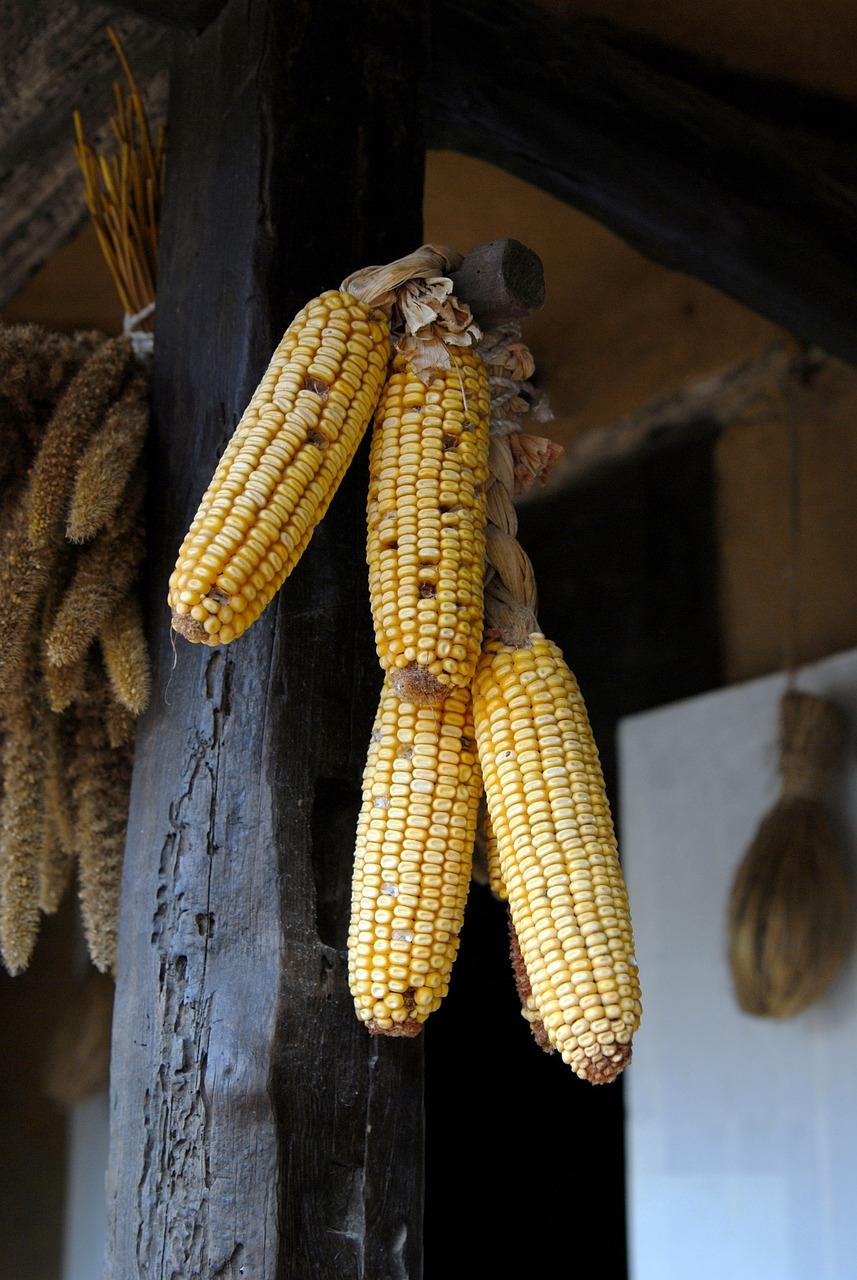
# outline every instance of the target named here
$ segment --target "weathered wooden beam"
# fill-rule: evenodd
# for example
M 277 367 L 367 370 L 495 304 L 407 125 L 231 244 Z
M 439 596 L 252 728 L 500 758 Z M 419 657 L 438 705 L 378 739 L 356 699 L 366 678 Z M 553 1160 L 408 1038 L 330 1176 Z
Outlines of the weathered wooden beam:
M 535 252 L 516 239 L 488 241 L 471 249 L 459 269 L 452 277 L 455 293 L 468 303 L 483 328 L 522 318 L 539 309 L 544 304 L 545 288 L 543 264 Z
M 808 340 L 853 363 L 857 361 L 857 199 L 857 108 L 804 89 L 730 72 L 664 46 L 611 29 L 572 22 L 533 0 L 440 0 L 433 8 L 435 42 L 431 91 L 429 145 L 461 151 L 495 163 L 593 215 L 656 261 L 703 279 Z
M 725 427 L 737 421 L 752 421 L 755 417 L 770 418 L 773 405 L 780 401 L 785 411 L 786 398 L 803 375 L 806 360 L 825 362 L 817 348 L 811 357 L 802 356 L 800 345 L 784 338 L 748 360 L 692 382 L 648 404 L 635 413 L 611 425 L 583 432 L 568 443 L 549 480 L 554 493 L 588 482 L 605 471 L 634 465 L 636 459 L 664 447 L 665 441 L 685 434 Z M 547 495 L 533 488 L 520 496 L 522 505 L 543 501 Z
M 180 37 L 171 71 L 170 128 L 157 315 L 148 598 L 155 671 L 153 704 L 139 730 L 124 878 L 111 1080 L 112 1134 L 108 1185 L 111 1280 L 191 1278 L 417 1277 L 421 1274 L 422 1041 L 372 1039 L 356 1019 L 347 988 L 345 946 L 360 776 L 381 680 L 372 646 L 365 572 L 365 451 L 358 457 L 298 568 L 264 617 L 234 646 L 214 651 L 171 639 L 164 592 L 179 543 L 212 470 L 283 328 L 303 302 L 361 264 L 386 260 L 420 243 L 423 156 L 420 79 L 426 51 L 424 4 L 384 0 L 333 6 L 272 0 L 232 0 L 200 37 Z
M 488 159 L 590 213 L 658 262 L 702 278 L 804 338 L 857 363 L 857 270 L 852 251 L 857 229 L 857 166 L 851 141 L 857 131 L 857 108 L 797 86 L 726 71 L 701 59 L 607 27 L 572 22 L 532 0 L 508 0 L 501 8 L 484 0 L 438 0 L 432 9 L 436 45 L 431 70 L 430 143 Z M 0 106 L 0 208 L 0 306 L 81 223 L 82 195 L 69 144 L 68 119 L 72 105 L 81 104 L 91 120 L 106 118 L 115 67 L 102 28 L 113 11 L 89 0 L 74 0 L 60 9 L 44 0 L 22 6 L 14 0 L 0 0 L 3 37 Z M 128 15 L 121 20 L 130 55 L 144 83 L 163 62 L 164 21 L 203 26 L 222 0 L 128 0 L 129 5 L 159 18 L 157 24 Z
M 58 6 L 51 0 L 0 0 L 0 299 L 2 307 L 81 225 L 85 216 L 82 180 L 73 151 L 72 110 L 81 109 L 89 134 L 100 139 L 107 135 L 107 119 L 113 107 L 112 84 L 122 75 L 105 29 L 113 21 L 145 93 L 152 120 L 163 119 L 167 88 L 168 38 L 160 27 L 91 0 L 69 0 Z

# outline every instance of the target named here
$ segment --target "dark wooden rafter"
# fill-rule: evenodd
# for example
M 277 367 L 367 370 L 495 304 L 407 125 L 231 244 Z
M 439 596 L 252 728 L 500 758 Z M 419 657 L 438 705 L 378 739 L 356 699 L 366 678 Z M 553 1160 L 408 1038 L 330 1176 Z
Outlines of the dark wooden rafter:
M 586 211 L 663 265 L 697 276 L 833 354 L 857 363 L 857 270 L 852 249 L 857 237 L 857 166 L 851 142 L 857 132 L 856 107 L 799 87 L 737 73 L 607 26 L 571 21 L 530 0 L 436 0 L 431 12 L 435 43 L 429 85 L 429 146 L 446 147 L 489 160 Z M 67 117 L 72 101 L 106 102 L 114 72 L 110 47 L 96 37 L 111 11 L 87 0 L 58 8 L 42 0 L 27 6 L 0 0 L 0 14 L 13 14 L 3 25 L 8 107 L 0 115 L 0 142 L 7 175 L 0 185 L 7 220 L 0 230 L 0 304 L 82 221 L 82 200 L 68 146 Z M 191 0 L 173 5 L 157 0 L 129 0 L 128 7 L 163 21 L 200 27 L 212 17 L 220 0 Z M 123 20 L 134 34 L 129 51 L 145 80 L 166 28 L 127 13 Z M 45 74 L 32 78 L 28 70 L 34 58 Z
M 122 9 L 167 26 L 201 33 L 209 23 L 215 19 L 224 6 L 225 0 L 119 0 Z
M 193 1277 L 420 1276 L 422 1210 L 422 1041 L 374 1040 L 356 1020 L 347 987 L 345 949 L 353 842 L 362 766 L 381 679 L 372 645 L 364 564 L 365 453 L 359 456 L 303 560 L 268 613 L 234 649 L 214 651 L 171 641 L 163 592 L 177 549 L 213 467 L 282 330 L 303 302 L 361 264 L 389 259 L 420 242 L 423 161 L 420 79 L 425 59 L 425 7 L 383 0 L 345 7 L 271 0 L 232 0 L 201 37 L 180 37 L 171 71 L 170 162 L 163 220 L 155 354 L 152 531 L 148 570 L 156 692 L 138 738 L 126 857 L 112 1069 L 112 1138 L 108 1188 L 111 1280 Z
M 433 8 L 435 42 L 429 116 L 429 146 L 453 149 L 493 162 L 594 216 L 658 262 L 701 278 L 806 339 L 851 362 L 857 362 L 857 156 L 857 108 L 801 88 L 735 73 L 615 29 L 572 22 L 528 0 L 439 0 Z

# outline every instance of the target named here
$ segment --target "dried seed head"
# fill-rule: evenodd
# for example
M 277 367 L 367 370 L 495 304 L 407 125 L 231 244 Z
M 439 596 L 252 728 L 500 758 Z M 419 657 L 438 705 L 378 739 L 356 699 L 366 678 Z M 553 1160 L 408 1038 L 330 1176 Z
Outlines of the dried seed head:
M 111 701 L 105 713 L 105 726 L 109 743 L 112 748 L 118 748 L 133 743 L 135 728 L 135 718 L 125 706 Z
M 79 892 L 85 934 L 91 959 L 100 972 L 110 972 L 115 966 L 122 862 L 124 850 L 131 771 L 131 752 L 126 746 L 115 750 L 110 747 L 104 722 L 104 696 L 96 697 L 78 712 L 78 730 L 75 737 L 76 757 L 74 773 L 74 791 L 77 809 L 76 845 L 78 850 Z
M 114 698 L 135 717 L 141 715 L 148 704 L 151 682 L 150 662 L 144 634 L 142 615 L 138 599 L 134 593 L 130 593 L 115 609 L 102 626 L 100 637 L 102 651 Z
M 85 446 L 100 424 L 124 377 L 132 356 L 128 338 L 109 338 L 86 360 L 65 391 L 47 428 L 33 468 L 29 504 L 28 532 L 32 548 L 41 549 L 61 540 L 76 467 Z
M 74 855 L 75 849 L 73 799 L 70 789 L 70 766 L 72 750 L 73 717 L 67 714 L 61 716 L 46 710 L 42 722 L 44 807 L 64 851 L 70 857 Z
M 149 424 L 148 383 L 141 374 L 133 373 L 128 379 L 118 399 L 109 407 L 103 422 L 91 438 L 77 467 L 67 525 L 67 537 L 74 542 L 90 541 L 118 513 L 130 476 L 142 450 Z
M 56 714 L 61 714 L 82 697 L 86 667 L 89 660 L 90 652 L 88 648 L 76 661 L 61 667 L 54 666 L 49 662 L 44 662 L 43 673 L 46 695 L 51 710 Z
M 35 718 L 28 697 L 16 697 L 7 705 L 4 717 L 3 766 L 3 796 L 0 811 L 0 951 L 5 966 L 11 975 L 19 974 L 27 967 L 37 938 L 39 923 L 39 868 L 43 844 L 43 830 L 41 804 L 43 762 Z
M 19 685 L 24 678 L 33 654 L 41 602 L 51 577 L 62 570 L 63 546 L 47 547 L 35 551 L 30 547 L 27 530 L 27 500 L 20 494 L 0 536 L 0 599 L 3 603 L 0 613 L 0 681 L 4 686 Z
M 128 488 L 121 516 L 109 525 L 79 554 L 74 575 L 58 609 L 46 645 L 48 662 L 57 666 L 66 666 L 79 660 L 114 610 L 128 593 L 144 554 L 145 542 L 140 512 L 143 501 L 143 487 L 139 471 L 135 470 Z

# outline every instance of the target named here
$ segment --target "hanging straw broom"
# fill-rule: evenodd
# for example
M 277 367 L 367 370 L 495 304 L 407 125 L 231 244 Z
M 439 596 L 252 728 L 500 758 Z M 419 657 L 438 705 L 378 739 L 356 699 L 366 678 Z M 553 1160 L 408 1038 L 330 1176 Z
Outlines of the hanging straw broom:
M 750 1014 L 778 1018 L 794 1016 L 820 998 L 836 978 L 848 955 L 852 941 L 855 901 L 852 879 L 823 802 L 833 772 L 841 759 L 845 734 L 843 718 L 838 708 L 827 700 L 791 690 L 781 701 L 781 796 L 771 811 L 765 816 L 737 872 L 732 891 L 729 916 L 729 957 L 736 996 L 741 1009 Z

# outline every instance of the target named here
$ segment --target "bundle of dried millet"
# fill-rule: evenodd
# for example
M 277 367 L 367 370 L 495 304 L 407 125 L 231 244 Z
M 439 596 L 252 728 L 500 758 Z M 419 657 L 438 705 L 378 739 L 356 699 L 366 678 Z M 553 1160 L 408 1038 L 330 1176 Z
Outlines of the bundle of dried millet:
M 143 508 L 146 481 L 142 453 L 148 422 L 148 386 L 126 338 L 93 334 L 53 334 L 34 325 L 0 326 L 0 423 L 8 447 L 0 463 L 0 672 L 5 695 L 0 713 L 0 954 L 10 974 L 26 968 L 37 937 L 40 914 L 56 911 L 77 863 L 85 930 L 93 962 L 102 970 L 113 968 L 134 722 L 149 700 L 149 666 L 135 584 L 144 549 Z

